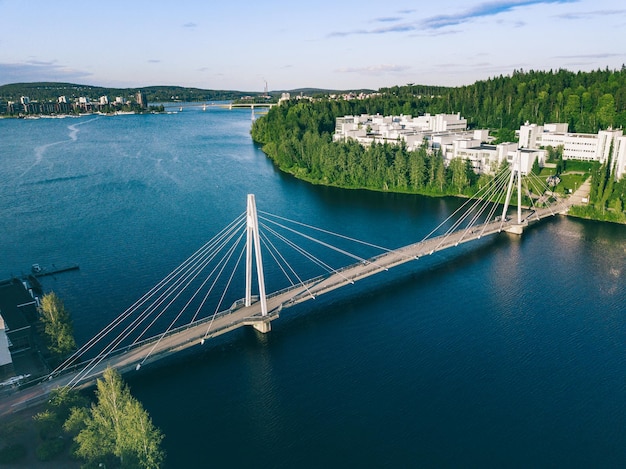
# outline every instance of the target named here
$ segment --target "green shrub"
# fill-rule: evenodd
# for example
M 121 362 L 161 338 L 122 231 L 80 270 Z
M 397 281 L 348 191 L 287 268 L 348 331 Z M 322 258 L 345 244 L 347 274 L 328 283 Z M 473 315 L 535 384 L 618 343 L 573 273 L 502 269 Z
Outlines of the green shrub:
M 63 452 L 65 445 L 65 441 L 61 438 L 54 438 L 56 439 L 47 440 L 43 442 L 37 447 L 36 452 L 36 457 L 41 461 L 50 461 Z

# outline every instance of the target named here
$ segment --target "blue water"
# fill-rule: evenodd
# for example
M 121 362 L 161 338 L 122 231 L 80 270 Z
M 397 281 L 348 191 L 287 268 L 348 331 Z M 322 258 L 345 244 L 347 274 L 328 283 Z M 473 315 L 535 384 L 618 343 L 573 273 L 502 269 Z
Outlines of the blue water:
M 557 217 L 528 229 L 522 237 L 506 235 L 438 254 L 284 311 L 267 336 L 248 329 L 233 332 L 196 351 L 125 377 L 164 434 L 168 467 L 623 467 L 626 463 L 626 322 L 625 305 L 626 227 Z M 57 291 L 72 314 L 79 343 L 87 340 L 245 209 L 246 194 L 255 193 L 259 208 L 392 248 L 420 239 L 460 204 L 457 200 L 340 190 L 309 185 L 278 172 L 251 141 L 249 110 L 186 110 L 179 114 L 0 121 L 0 274 L 2 278 L 28 270 L 31 264 L 80 264 L 80 270 L 44 279 L 44 288 Z

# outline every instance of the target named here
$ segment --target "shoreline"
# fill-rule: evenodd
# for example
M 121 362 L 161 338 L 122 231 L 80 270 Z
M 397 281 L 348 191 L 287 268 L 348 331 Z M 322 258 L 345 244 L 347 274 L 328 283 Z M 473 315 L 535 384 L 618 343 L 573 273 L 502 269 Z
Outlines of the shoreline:
M 279 171 L 288 174 L 301 181 L 314 185 L 329 187 L 345 190 L 360 190 L 384 193 L 415 195 L 434 198 L 450 197 L 461 198 L 461 199 L 470 197 L 462 194 L 448 194 L 426 193 L 410 191 L 387 190 L 376 188 L 343 186 L 337 184 L 325 183 L 319 180 L 315 180 L 298 175 L 298 172 L 282 168 L 262 149 L 262 144 L 258 142 L 253 142 L 260 146 L 261 150 Z M 618 225 L 626 225 L 626 220 L 622 222 L 614 220 L 610 220 L 595 218 L 591 216 L 587 216 L 580 214 L 572 214 L 569 210 L 564 215 L 576 218 L 603 223 L 610 223 Z M 589 203 L 585 204 L 580 203 L 573 206 L 575 207 L 591 207 Z M 516 206 L 513 200 L 510 206 Z M 522 208 L 530 209 L 530 207 L 522 206 Z M 570 197 L 574 194 L 569 194 Z

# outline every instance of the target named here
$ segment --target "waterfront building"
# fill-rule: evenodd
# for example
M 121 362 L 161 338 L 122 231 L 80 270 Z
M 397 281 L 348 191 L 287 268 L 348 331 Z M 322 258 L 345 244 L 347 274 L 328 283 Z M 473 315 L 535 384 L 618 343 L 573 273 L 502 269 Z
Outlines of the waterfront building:
M 8 378 L 14 376 L 13 360 L 9 348 L 9 341 L 8 337 L 6 333 L 6 327 L 5 322 L 0 311 L 0 381 L 3 381 Z
M 621 129 L 617 130 L 610 129 L 600 130 L 597 134 L 579 133 L 568 133 L 568 123 L 548 124 L 541 126 L 527 122 L 519 128 L 519 146 L 525 148 L 545 148 L 549 146 L 554 147 L 563 146 L 563 159 L 569 159 L 585 161 L 597 161 L 604 164 L 610 158 L 611 147 L 623 133 Z
M 12 355 L 26 351 L 31 349 L 32 344 L 32 332 L 31 324 L 35 322 L 37 318 L 37 301 L 32 294 L 19 279 L 11 279 L 0 284 L 0 313 L 3 319 L 3 328 L 7 337 L 8 349 Z
M 365 146 L 375 143 L 404 144 L 409 151 L 416 150 L 425 143 L 429 152 L 439 152 L 447 165 L 455 158 L 469 160 L 476 173 L 494 174 L 505 160 L 511 163 L 516 157 L 521 159 L 523 174 L 529 173 L 536 159 L 541 166 L 545 160 L 546 151 L 540 149 L 520 150 L 517 143 L 503 143 L 496 145 L 490 145 L 489 130 L 467 130 L 467 120 L 456 114 L 423 115 L 416 117 L 406 115 L 394 116 L 368 115 L 337 117 L 333 141 L 355 140 Z
M 143 91 L 138 91 L 136 94 L 136 101 L 139 106 L 144 109 L 148 107 L 148 101 L 146 95 Z
M 77 107 L 84 111 L 91 111 L 92 109 L 92 103 L 90 98 L 88 97 L 79 97 L 77 103 Z
M 526 123 L 519 128 L 519 147 L 533 149 L 550 147 L 555 148 L 561 146 L 563 150 L 563 160 L 597 161 L 602 164 L 608 162 L 612 152 L 613 157 L 612 161 L 615 178 L 619 180 L 626 172 L 626 139 L 621 128 L 616 130 L 610 128 L 599 131 L 595 134 L 585 133 L 568 133 L 568 123 L 554 123 L 541 125 Z

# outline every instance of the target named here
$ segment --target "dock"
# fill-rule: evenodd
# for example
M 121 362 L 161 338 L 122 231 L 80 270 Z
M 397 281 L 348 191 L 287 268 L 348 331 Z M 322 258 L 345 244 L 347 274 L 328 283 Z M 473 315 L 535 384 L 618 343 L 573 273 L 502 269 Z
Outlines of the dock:
M 72 264 L 65 266 L 57 267 L 53 264 L 50 268 L 43 268 L 38 266 L 38 264 L 34 264 L 32 268 L 32 275 L 35 277 L 40 277 L 53 275 L 69 271 L 78 270 L 80 266 L 77 264 Z
M 0 280 L 0 286 L 11 284 L 16 278 L 29 281 L 34 287 L 41 289 L 41 286 L 36 278 L 47 276 L 49 276 L 61 273 L 80 269 L 78 264 L 71 264 L 59 267 L 55 267 L 54 263 L 51 267 L 40 267 L 39 264 L 33 264 L 31 271 L 27 274 L 23 273 L 19 276 L 13 276 L 8 279 Z

